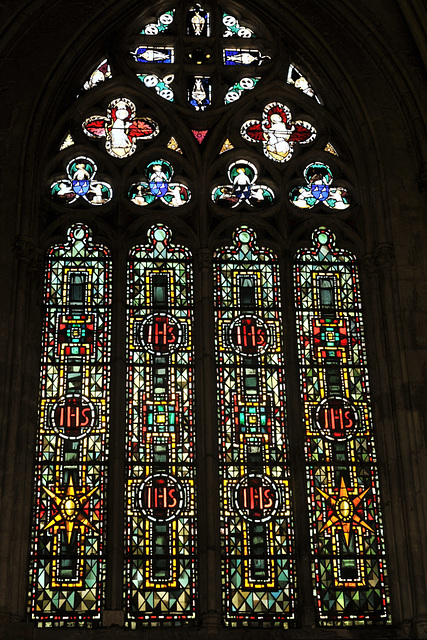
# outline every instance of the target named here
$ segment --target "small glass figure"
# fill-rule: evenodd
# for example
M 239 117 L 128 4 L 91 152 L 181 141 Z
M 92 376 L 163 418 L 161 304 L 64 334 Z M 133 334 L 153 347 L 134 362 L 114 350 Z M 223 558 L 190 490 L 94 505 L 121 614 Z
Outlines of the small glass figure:
M 293 85 L 307 95 L 316 99 L 316 100 L 320 105 L 320 100 L 316 94 L 313 88 L 304 75 L 299 71 L 295 65 L 291 64 L 289 66 L 287 78 L 287 83 Z
M 310 209 L 321 202 L 330 209 L 341 210 L 347 209 L 351 203 L 349 195 L 346 189 L 342 187 L 330 187 L 333 180 L 332 170 L 325 164 L 318 161 L 307 166 L 304 171 L 304 177 L 308 186 L 296 186 L 290 193 L 290 202 L 299 208 Z
M 199 3 L 197 3 L 188 11 L 187 18 L 187 35 L 204 36 L 210 36 L 210 20 L 209 13 L 205 11 Z
M 165 204 L 172 207 L 178 207 L 188 203 L 191 197 L 191 193 L 187 186 L 180 183 L 170 183 L 174 171 L 172 166 L 167 160 L 159 159 L 151 162 L 147 165 L 145 173 L 147 178 L 147 182 L 140 182 L 132 184 L 129 190 L 129 198 L 133 204 L 140 206 L 145 206 L 159 199 Z
M 130 53 L 134 57 L 135 61 L 143 63 L 155 63 L 170 64 L 174 62 L 174 49 L 171 47 L 150 47 L 142 44 L 141 46 L 137 47 L 135 51 Z
M 217 186 L 212 193 L 212 200 L 217 204 L 226 208 L 236 208 L 240 203 L 245 203 L 252 207 L 263 207 L 272 205 L 274 201 L 274 194 L 272 190 L 265 185 L 255 184 L 258 177 L 258 172 L 255 166 L 251 163 L 245 160 L 239 160 L 229 165 L 228 171 L 228 177 L 232 184 Z
M 260 51 L 252 49 L 224 49 L 223 56 L 224 64 L 227 65 L 258 66 L 271 59 L 269 55 L 262 55 Z
M 100 83 L 112 77 L 111 69 L 107 59 L 105 59 L 100 63 L 92 73 L 87 81 L 84 83 L 83 88 L 85 90 L 89 90 L 91 89 Z
M 211 87 L 210 78 L 206 76 L 193 76 L 188 79 L 188 100 L 195 110 L 204 110 L 211 105 Z
M 93 179 L 96 173 L 97 169 L 95 162 L 89 158 L 81 156 L 74 159 L 68 164 L 66 170 L 68 178 L 54 182 L 51 186 L 50 189 L 52 199 L 63 204 L 71 204 L 81 197 L 92 205 L 101 205 L 105 204 L 111 200 L 113 193 L 111 185 L 105 182 L 101 182 Z

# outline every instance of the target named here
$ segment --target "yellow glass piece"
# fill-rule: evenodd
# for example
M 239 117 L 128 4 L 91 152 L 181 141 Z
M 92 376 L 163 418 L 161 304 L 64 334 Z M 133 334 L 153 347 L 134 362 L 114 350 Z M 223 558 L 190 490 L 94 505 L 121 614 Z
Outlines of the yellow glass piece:
M 65 518 L 73 518 L 75 515 L 77 508 L 77 506 L 73 500 L 69 498 L 65 500 L 61 506 L 61 510 Z
M 348 518 L 351 513 L 351 506 L 348 500 L 342 500 L 338 506 L 338 511 L 341 516 L 342 517 L 346 519 Z
M 167 148 L 172 150 L 178 153 L 183 154 L 183 153 L 181 149 L 178 144 L 177 140 L 172 136 L 169 141 L 167 145 Z
M 73 139 L 70 133 L 68 133 L 64 139 L 60 147 L 60 151 L 65 149 L 75 144 Z
M 234 148 L 234 147 L 228 138 L 224 141 L 224 142 L 220 151 L 220 155 L 221 154 L 225 152 Z
M 328 142 L 325 147 L 324 150 L 325 151 L 332 154 L 333 155 L 338 156 L 338 154 L 334 147 Z

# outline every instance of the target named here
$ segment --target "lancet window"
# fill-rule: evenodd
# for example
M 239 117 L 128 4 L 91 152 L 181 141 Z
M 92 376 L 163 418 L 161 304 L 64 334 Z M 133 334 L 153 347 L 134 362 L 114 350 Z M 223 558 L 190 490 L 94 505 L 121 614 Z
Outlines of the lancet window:
M 76 82 L 76 102 L 57 118 L 57 153 L 46 162 L 46 237 L 53 237 L 47 249 L 31 558 L 29 614 L 41 626 L 102 626 L 105 611 L 122 610 L 127 627 L 196 624 L 221 601 L 218 613 L 228 626 L 297 626 L 309 601 L 320 625 L 385 624 L 390 621 L 379 483 L 357 260 L 340 242 L 358 230 L 357 184 L 350 183 L 351 155 L 327 109 L 327 95 L 319 96 L 309 57 L 297 58 L 286 45 L 282 28 L 236 6 L 184 2 L 159 9 L 144 6 L 131 25 L 122 25 L 99 53 L 99 63 Z M 300 388 L 300 402 L 288 390 Z

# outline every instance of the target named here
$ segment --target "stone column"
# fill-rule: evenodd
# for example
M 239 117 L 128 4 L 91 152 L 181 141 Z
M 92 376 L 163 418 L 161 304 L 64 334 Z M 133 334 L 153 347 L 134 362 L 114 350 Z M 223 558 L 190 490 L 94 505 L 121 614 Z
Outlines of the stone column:
M 29 535 L 34 465 L 35 436 L 37 425 L 37 394 L 33 389 L 38 387 L 38 378 L 40 351 L 40 330 L 41 322 L 40 309 L 43 256 L 30 237 L 21 236 L 16 239 L 15 252 L 15 261 L 12 278 L 14 290 L 8 336 L 4 338 L 8 342 L 7 368 L 4 393 L 5 401 L 0 434 L 0 454 L 2 458 L 0 465 L 0 498 L 2 506 L 0 524 L 0 610 L 6 614 L 5 619 L 12 622 L 25 619 L 28 584 L 28 573 Z

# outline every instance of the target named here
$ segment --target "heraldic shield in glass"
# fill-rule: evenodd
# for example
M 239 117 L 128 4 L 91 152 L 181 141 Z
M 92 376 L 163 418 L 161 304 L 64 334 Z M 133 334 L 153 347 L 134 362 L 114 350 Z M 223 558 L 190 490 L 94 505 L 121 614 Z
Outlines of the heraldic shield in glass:
M 59 619 L 90 624 L 100 618 L 104 592 L 105 552 L 105 512 L 108 448 L 111 316 L 111 265 L 108 250 L 101 245 L 92 244 L 90 229 L 80 223 L 69 228 L 67 242 L 52 247 L 48 254 L 45 290 L 45 320 L 43 330 L 40 401 L 36 461 L 35 506 L 31 555 L 31 572 L 30 615 L 42 624 L 52 626 Z
M 134 247 L 130 253 L 128 272 L 128 407 L 127 476 L 126 583 L 125 587 L 127 618 L 133 624 L 164 619 L 184 621 L 194 617 L 196 577 L 195 558 L 195 442 L 193 371 L 193 304 L 192 257 L 187 249 L 171 242 L 171 232 L 165 225 L 157 224 L 149 229 L 148 244 Z
M 334 235 L 325 228 L 318 228 L 313 235 L 313 248 L 298 251 L 295 261 L 295 278 L 298 340 L 302 398 L 304 407 L 305 448 L 314 586 L 320 619 L 353 623 L 359 619 L 375 621 L 386 618 L 385 563 L 377 465 L 372 428 L 371 406 L 357 265 L 355 258 L 350 252 L 336 248 Z
M 284 624 L 293 618 L 294 596 L 293 535 L 287 455 L 288 449 L 286 423 L 280 287 L 277 257 L 267 249 L 258 246 L 255 233 L 247 227 L 241 227 L 235 232 L 232 244 L 217 251 L 214 257 L 216 325 L 216 350 L 218 381 L 218 391 L 221 511 L 222 571 L 225 619 L 232 624 L 273 619 Z

